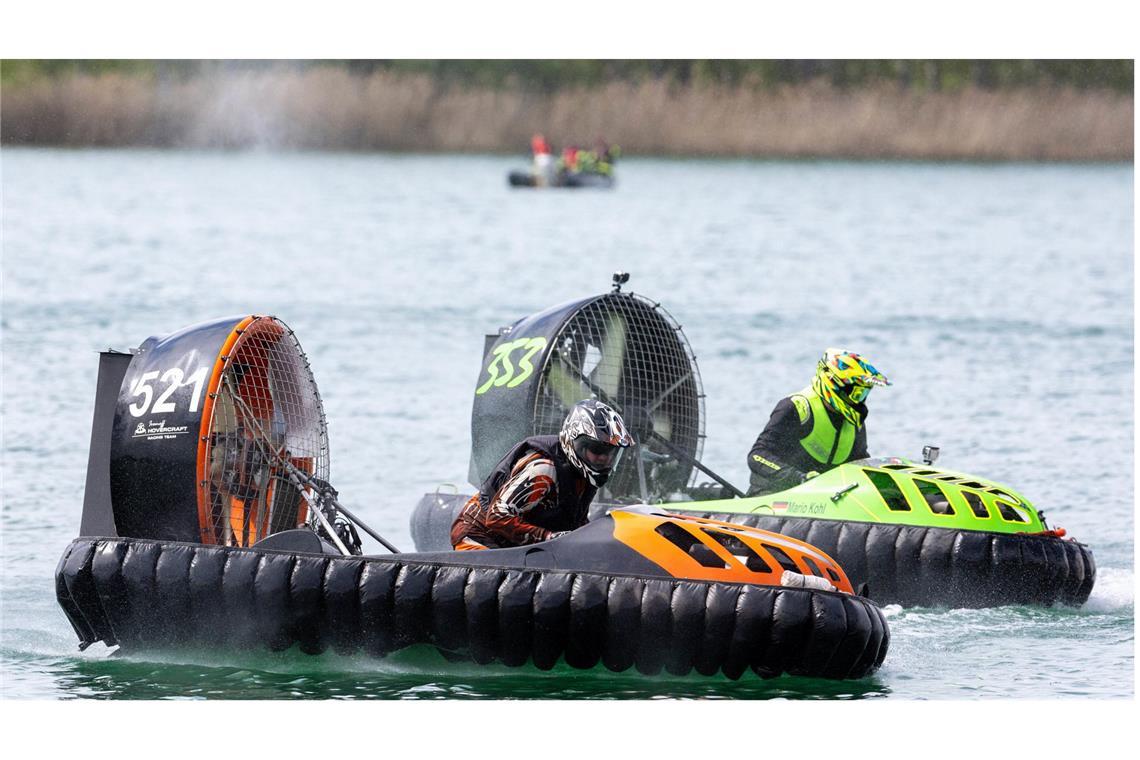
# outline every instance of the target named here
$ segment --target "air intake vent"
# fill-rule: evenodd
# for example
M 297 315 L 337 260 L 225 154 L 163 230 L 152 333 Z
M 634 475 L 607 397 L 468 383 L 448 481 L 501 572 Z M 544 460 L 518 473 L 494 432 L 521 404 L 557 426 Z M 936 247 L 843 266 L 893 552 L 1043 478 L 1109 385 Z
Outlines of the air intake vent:
M 802 571 L 794 562 L 788 554 L 779 547 L 765 542 L 764 546 L 772 555 L 777 561 L 783 569 L 796 573 L 802 573 Z
M 1024 516 L 1012 506 L 1000 500 L 995 500 L 995 504 L 1004 520 L 1012 522 L 1024 523 L 1028 522 Z
M 977 494 L 967 491 L 962 491 L 963 494 L 975 517 L 982 519 L 989 519 L 991 516 L 987 507 Z
M 730 566 L 712 550 L 692 534 L 680 527 L 672 523 L 663 523 L 654 529 L 660 535 L 687 554 L 704 567 L 726 569 Z
M 771 568 L 756 552 L 735 536 L 718 531 L 703 531 L 715 540 L 731 554 L 739 560 L 750 570 L 757 572 L 772 572 Z
M 886 473 L 866 468 L 864 471 L 884 501 L 890 511 L 910 511 L 911 508 L 893 477 Z
M 936 514 L 945 515 L 954 515 L 955 511 L 949 500 L 949 496 L 941 489 L 937 483 L 933 481 L 916 479 L 915 482 L 931 511 Z

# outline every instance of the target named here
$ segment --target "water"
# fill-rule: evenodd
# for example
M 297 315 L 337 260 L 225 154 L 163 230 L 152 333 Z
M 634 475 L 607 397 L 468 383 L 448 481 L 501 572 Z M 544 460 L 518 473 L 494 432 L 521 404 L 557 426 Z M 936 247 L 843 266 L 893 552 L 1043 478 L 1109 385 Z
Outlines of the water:
M 3 149 L 3 352 L 2 695 L 9 698 L 454 698 L 503 697 L 923 699 L 1125 697 L 1133 696 L 1133 175 L 1131 166 L 968 165 L 627 160 L 615 192 L 509 191 L 504 174 L 518 162 L 496 157 L 30 150 Z M 607 290 L 614 269 L 633 272 L 628 288 L 660 301 L 681 323 L 698 356 L 707 398 L 706 464 L 738 485 L 748 482 L 744 456 L 778 397 L 804 386 L 823 347 L 843 344 L 864 352 L 895 384 L 871 395 L 871 453 L 917 457 L 924 442 L 942 446 L 942 465 L 1011 484 L 1047 511 L 1050 521 L 1093 547 L 1100 572 L 1091 599 L 1082 608 L 888 609 L 893 641 L 883 669 L 873 677 L 850 684 L 798 679 L 648 678 L 629 673 L 454 665 L 429 650 L 410 650 L 380 662 L 332 655 L 192 653 L 116 656 L 98 644 L 83 654 L 53 596 L 54 564 L 79 525 L 98 349 L 123 348 L 208 318 L 250 312 L 277 314 L 294 328 L 311 359 L 329 417 L 333 479 L 348 506 L 400 547 L 411 548 L 408 514 L 422 493 L 467 477 L 470 407 L 485 333 L 551 304 Z

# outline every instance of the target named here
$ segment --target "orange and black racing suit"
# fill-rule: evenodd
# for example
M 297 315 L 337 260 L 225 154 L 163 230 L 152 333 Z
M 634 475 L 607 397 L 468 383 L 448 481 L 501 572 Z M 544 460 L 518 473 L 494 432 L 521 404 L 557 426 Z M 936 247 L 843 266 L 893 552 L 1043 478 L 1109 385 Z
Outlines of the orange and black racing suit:
M 530 544 L 548 540 L 553 534 L 578 528 L 587 523 L 588 509 L 596 490 L 566 458 L 556 435 L 530 437 L 513 447 L 494 468 L 477 493 L 465 504 L 452 526 L 450 536 L 453 547 L 457 549 L 498 548 Z

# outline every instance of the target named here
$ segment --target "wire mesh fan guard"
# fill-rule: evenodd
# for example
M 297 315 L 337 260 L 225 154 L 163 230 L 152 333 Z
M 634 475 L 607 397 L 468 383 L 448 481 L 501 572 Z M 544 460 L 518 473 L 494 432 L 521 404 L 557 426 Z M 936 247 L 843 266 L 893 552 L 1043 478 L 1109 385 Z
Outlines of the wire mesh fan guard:
M 206 467 L 201 504 L 215 543 L 245 547 L 272 533 L 297 527 L 307 520 L 307 510 L 302 495 L 290 481 L 282 461 L 286 459 L 303 472 L 326 481 L 329 475 L 329 453 L 327 427 L 320 396 L 306 357 L 292 331 L 282 322 L 272 317 L 255 317 L 239 334 L 224 362 L 213 402 L 203 454 Z
M 687 462 L 677 460 L 649 431 L 656 433 L 690 457 L 699 461 L 704 444 L 704 395 L 696 359 L 679 324 L 660 305 L 634 293 L 613 292 L 591 301 L 570 317 L 554 337 L 552 349 L 547 353 L 535 399 L 533 435 L 558 433 L 569 407 L 579 400 L 593 396 L 616 406 L 639 443 L 648 450 L 643 458 L 651 496 L 660 498 L 686 485 L 695 472 Z M 640 492 L 635 452 L 621 460 L 606 486 L 611 497 L 636 497 Z

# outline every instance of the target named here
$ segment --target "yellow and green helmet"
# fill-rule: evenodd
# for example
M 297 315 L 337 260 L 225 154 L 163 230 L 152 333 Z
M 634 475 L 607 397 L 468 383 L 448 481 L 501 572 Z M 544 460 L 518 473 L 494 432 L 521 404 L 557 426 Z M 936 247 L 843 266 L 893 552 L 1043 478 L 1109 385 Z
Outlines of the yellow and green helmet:
M 818 363 L 816 373 L 812 381 L 812 388 L 827 406 L 843 415 L 845 419 L 858 427 L 862 424 L 863 413 L 857 406 L 865 402 L 873 387 L 890 385 L 889 380 L 863 357 L 851 351 L 835 348 L 828 348 Z

